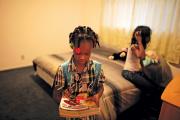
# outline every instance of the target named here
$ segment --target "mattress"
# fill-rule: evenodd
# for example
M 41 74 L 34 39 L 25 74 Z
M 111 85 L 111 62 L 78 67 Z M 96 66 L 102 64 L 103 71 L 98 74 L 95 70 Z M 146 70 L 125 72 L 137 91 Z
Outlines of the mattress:
M 121 76 L 121 72 L 123 67 L 123 63 L 118 61 L 116 61 L 108 60 L 106 56 L 99 54 L 95 52 L 91 54 L 91 59 L 99 61 L 102 65 L 103 70 L 106 77 L 106 80 L 104 84 L 104 92 L 100 100 L 101 116 L 104 119 L 112 120 L 116 119 L 117 115 L 124 111 L 133 105 L 138 101 L 140 94 L 140 90 L 136 87 L 130 82 L 125 79 Z M 39 57 L 33 60 L 34 68 L 38 76 L 42 78 L 44 80 L 51 86 L 53 85 L 53 80 L 57 70 L 58 66 L 60 65 L 71 57 L 72 53 L 68 51 L 68 53 L 57 54 Z

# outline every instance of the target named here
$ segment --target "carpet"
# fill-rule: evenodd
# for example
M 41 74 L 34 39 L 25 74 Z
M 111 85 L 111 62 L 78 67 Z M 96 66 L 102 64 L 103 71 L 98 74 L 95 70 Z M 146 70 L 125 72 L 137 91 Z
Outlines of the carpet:
M 34 71 L 32 66 L 21 68 L 5 71 L 1 71 L 0 74 L 0 120 L 61 120 L 63 119 L 58 117 L 58 105 L 52 98 L 52 91 L 51 87 L 40 78 L 39 77 L 34 75 Z M 160 101 L 156 99 L 154 101 L 152 98 L 144 101 L 151 101 L 151 104 L 142 104 L 143 102 L 141 101 L 137 104 L 118 116 L 118 119 L 125 120 L 158 120 L 158 116 L 160 111 L 161 101 Z M 144 106 L 144 105 L 148 105 L 149 106 Z M 158 97 L 153 97 L 156 98 Z
M 34 71 L 32 66 L 28 67 L 11 70 L 5 71 L 1 71 L 0 74 L 0 120 L 54 120 L 58 118 L 58 115 L 57 110 L 58 106 L 54 101 L 51 96 L 51 88 L 43 80 L 38 77 L 34 76 Z

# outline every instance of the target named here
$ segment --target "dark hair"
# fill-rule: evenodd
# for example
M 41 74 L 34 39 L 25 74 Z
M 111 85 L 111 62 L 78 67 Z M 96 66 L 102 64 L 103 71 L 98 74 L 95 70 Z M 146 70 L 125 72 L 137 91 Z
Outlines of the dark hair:
M 141 31 L 142 43 L 145 50 L 147 46 L 147 45 L 150 41 L 151 40 L 151 36 L 152 30 L 151 31 L 150 27 L 146 26 L 137 26 L 134 31 L 133 34 L 131 41 L 131 44 L 137 44 L 137 41 L 135 37 L 135 33 L 138 31 Z
M 74 31 L 69 34 L 69 42 L 71 45 L 71 47 L 79 47 L 81 42 L 85 40 L 90 41 L 92 41 L 93 45 L 93 49 L 94 47 L 95 49 L 96 45 L 100 46 L 99 43 L 98 39 L 98 35 L 89 27 L 85 26 L 79 26 L 75 28 Z

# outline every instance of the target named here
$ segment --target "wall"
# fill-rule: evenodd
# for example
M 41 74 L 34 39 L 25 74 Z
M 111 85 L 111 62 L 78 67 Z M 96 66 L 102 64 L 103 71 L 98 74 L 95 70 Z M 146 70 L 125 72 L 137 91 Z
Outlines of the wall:
M 76 26 L 81 25 L 90 25 L 97 33 L 99 30 L 100 17 L 101 9 L 101 0 L 0 0 L 0 71 L 15 68 L 32 65 L 32 60 L 38 56 L 50 54 L 59 53 L 71 50 L 68 44 L 68 35 Z

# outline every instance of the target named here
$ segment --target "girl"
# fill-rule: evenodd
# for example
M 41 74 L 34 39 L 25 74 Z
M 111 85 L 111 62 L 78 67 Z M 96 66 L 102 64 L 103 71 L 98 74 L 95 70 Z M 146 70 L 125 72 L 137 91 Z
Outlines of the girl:
M 58 103 L 61 101 L 61 97 L 64 97 L 70 99 L 76 99 L 77 96 L 82 93 L 86 93 L 87 95 L 87 99 L 95 101 L 96 104 L 99 105 L 99 100 L 102 95 L 104 89 L 103 87 L 103 83 L 105 79 L 103 72 L 101 68 L 101 64 L 98 62 L 90 59 L 91 52 L 93 48 L 95 48 L 97 44 L 99 47 L 99 43 L 97 34 L 89 27 L 83 26 L 78 26 L 80 27 L 76 27 L 72 33 L 70 33 L 69 37 L 69 41 L 70 45 L 73 50 L 73 54 L 70 60 L 64 63 L 60 66 L 59 67 L 55 76 L 54 83 L 54 95 L 53 93 L 54 98 Z M 82 119 L 95 119 L 95 116 L 91 116 Z

